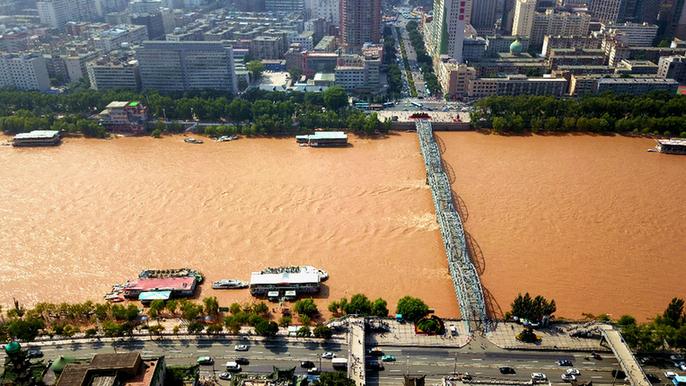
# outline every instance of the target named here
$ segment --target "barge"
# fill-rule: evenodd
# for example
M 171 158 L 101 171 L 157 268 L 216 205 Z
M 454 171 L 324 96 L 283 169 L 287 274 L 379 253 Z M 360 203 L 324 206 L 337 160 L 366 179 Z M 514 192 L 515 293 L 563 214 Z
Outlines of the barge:
M 13 146 L 18 147 L 26 147 L 49 146 L 58 146 L 61 142 L 60 132 L 55 130 L 35 130 L 27 133 L 20 133 L 14 136 L 12 143 Z
M 296 136 L 296 142 L 302 146 L 321 147 L 344 147 L 348 145 L 348 135 L 341 131 L 318 131 L 313 134 Z
M 656 151 L 667 154 L 673 154 L 686 155 L 686 139 L 678 138 L 673 138 L 669 139 L 657 139 Z

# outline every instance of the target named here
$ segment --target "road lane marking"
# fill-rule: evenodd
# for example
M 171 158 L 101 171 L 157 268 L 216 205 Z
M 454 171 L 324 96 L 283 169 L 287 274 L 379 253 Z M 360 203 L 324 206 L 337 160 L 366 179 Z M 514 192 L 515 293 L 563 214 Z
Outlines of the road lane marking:
M 600 376 L 591 376 L 591 378 L 596 379 L 601 379 L 604 377 Z
M 470 360 L 475 361 L 483 361 L 483 359 L 481 358 L 473 358 Z

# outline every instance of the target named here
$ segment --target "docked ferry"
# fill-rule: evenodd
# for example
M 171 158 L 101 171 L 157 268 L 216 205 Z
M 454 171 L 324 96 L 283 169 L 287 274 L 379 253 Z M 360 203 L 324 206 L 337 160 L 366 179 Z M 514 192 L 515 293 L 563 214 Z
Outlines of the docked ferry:
M 296 143 L 303 145 L 308 145 L 314 147 L 343 147 L 348 145 L 348 138 L 346 133 L 339 131 L 318 131 L 313 134 L 307 135 L 300 135 L 296 136 Z
M 12 145 L 16 147 L 50 146 L 60 145 L 61 139 L 59 131 L 51 130 L 35 130 L 27 133 L 19 133 L 13 138 Z
M 686 155 L 686 139 L 674 138 L 669 139 L 658 139 L 656 147 L 657 151 L 668 154 L 675 154 Z
M 285 266 L 283 267 L 268 267 L 261 271 L 262 274 L 270 274 L 293 273 L 303 273 L 307 274 L 316 273 L 321 281 L 324 281 L 328 279 L 328 273 L 325 271 L 312 266 Z
M 212 289 L 238 289 L 247 288 L 248 284 L 244 282 L 238 280 L 232 279 L 222 279 L 212 283 Z

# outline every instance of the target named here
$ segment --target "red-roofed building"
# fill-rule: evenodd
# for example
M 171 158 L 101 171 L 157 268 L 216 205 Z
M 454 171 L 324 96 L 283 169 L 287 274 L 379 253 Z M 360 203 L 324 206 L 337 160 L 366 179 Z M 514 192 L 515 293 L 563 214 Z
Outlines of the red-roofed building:
M 124 289 L 124 297 L 129 298 L 138 299 L 141 292 L 156 291 L 171 291 L 173 297 L 188 297 L 193 296 L 197 285 L 197 281 L 195 277 L 189 277 L 148 278 L 141 278 L 127 283 Z

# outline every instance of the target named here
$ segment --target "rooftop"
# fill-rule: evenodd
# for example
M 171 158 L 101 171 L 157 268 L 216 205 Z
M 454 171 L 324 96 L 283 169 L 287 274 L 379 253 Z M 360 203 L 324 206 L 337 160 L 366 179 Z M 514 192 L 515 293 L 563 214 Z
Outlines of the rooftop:
M 260 272 L 253 272 L 251 275 L 250 285 L 290 284 L 307 283 L 319 283 L 320 279 L 318 273 L 291 273 L 287 272 L 270 274 L 264 274 Z
M 20 133 L 14 136 L 15 139 L 37 139 L 52 138 L 59 134 L 59 131 L 51 130 L 36 130 L 26 133 Z

